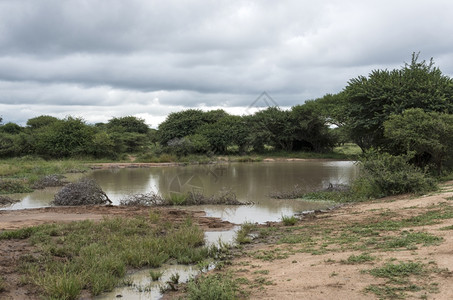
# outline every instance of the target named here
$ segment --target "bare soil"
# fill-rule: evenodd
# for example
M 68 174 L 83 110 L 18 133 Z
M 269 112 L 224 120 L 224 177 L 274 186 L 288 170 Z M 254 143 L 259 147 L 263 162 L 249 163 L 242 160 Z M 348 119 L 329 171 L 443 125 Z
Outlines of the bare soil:
M 382 299 L 373 293 L 365 292 L 365 288 L 371 285 L 385 286 L 386 279 L 374 277 L 363 271 L 381 266 L 390 261 L 413 261 L 434 266 L 441 271 L 431 272 L 423 277 L 414 279 L 421 284 L 430 283 L 435 289 L 415 292 L 404 292 L 403 299 L 453 299 L 453 232 L 453 228 L 449 230 L 439 230 L 440 228 L 453 225 L 453 218 L 446 218 L 435 224 L 401 229 L 409 231 L 426 232 L 444 238 L 440 244 L 427 246 L 417 245 L 416 249 L 373 250 L 369 253 L 376 257 L 374 261 L 355 264 L 343 263 L 352 255 L 361 255 L 363 251 L 346 250 L 316 254 L 297 251 L 297 245 L 280 244 L 276 242 L 260 242 L 245 247 L 243 255 L 233 261 L 233 265 L 229 269 L 237 277 L 245 277 L 251 284 L 250 299 Z M 442 192 L 431 195 L 417 197 L 407 195 L 382 199 L 378 201 L 349 205 L 327 213 L 308 216 L 295 226 L 314 225 L 335 228 L 336 223 L 339 228 L 351 224 L 367 224 L 379 215 L 381 220 L 401 220 L 422 214 L 439 205 L 453 206 L 453 181 L 443 185 Z M 269 260 L 257 257 L 255 253 L 287 252 L 289 248 L 291 253 L 287 258 Z M 339 236 L 343 231 L 334 229 L 327 237 Z M 395 235 L 399 232 L 383 232 L 379 235 Z M 279 226 L 282 231 L 286 229 L 280 224 L 268 224 L 272 226 Z

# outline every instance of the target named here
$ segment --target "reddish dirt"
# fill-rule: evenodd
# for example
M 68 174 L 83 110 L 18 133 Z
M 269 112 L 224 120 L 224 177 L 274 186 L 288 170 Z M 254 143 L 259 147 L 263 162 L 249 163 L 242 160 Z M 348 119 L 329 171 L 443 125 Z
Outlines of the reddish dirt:
M 0 211 L 0 231 L 15 229 L 43 224 L 50 223 L 68 222 L 84 220 L 101 220 L 105 217 L 119 216 L 130 217 L 149 214 L 150 208 L 146 207 L 110 206 L 75 206 L 71 207 L 50 207 L 34 209 Z M 163 217 L 174 222 L 178 222 L 189 216 L 193 217 L 195 222 L 199 224 L 204 230 L 229 229 L 234 225 L 216 218 L 208 218 L 203 211 L 191 211 L 179 209 L 160 207 L 156 207 L 151 210 L 158 210 Z

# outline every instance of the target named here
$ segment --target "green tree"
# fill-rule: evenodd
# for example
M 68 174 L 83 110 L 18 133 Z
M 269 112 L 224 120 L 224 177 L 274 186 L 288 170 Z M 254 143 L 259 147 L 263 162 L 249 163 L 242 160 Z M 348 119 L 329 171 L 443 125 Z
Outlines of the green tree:
M 437 172 L 441 172 L 445 163 L 449 160 L 453 158 L 453 115 L 444 113 L 432 112 L 426 112 L 419 108 L 415 109 L 408 109 L 399 115 L 391 115 L 388 120 L 384 122 L 385 136 L 392 142 L 395 155 L 399 152 L 409 153 L 414 152 L 416 164 L 422 167 L 430 163 L 435 164 Z
M 108 157 L 114 159 L 118 158 L 120 153 L 115 151 L 115 144 L 110 134 L 105 131 L 99 131 L 94 134 L 87 153 L 97 158 L 102 157 Z
M 0 132 L 0 157 L 15 157 L 23 155 L 32 154 L 30 136 L 23 132 L 12 134 L 4 132 Z
M 290 112 L 282 110 L 276 107 L 270 107 L 265 110 L 259 111 L 249 118 L 247 119 L 250 130 L 250 143 L 254 148 L 255 151 L 259 151 L 263 149 L 264 145 L 269 145 L 275 148 L 273 149 L 289 151 L 293 150 L 294 132 L 295 129 L 293 120 Z
M 210 150 L 216 153 L 227 153 L 228 147 L 237 146 L 240 152 L 245 151 L 245 147 L 247 143 L 248 129 L 242 117 L 238 116 L 227 115 L 218 120 L 217 122 L 203 125 L 197 132 L 206 138 L 210 145 Z
M 94 127 L 91 127 L 85 124 L 83 120 L 79 118 L 68 117 L 64 119 L 56 121 L 42 128 L 37 134 L 35 146 L 37 153 L 46 157 L 55 158 L 68 157 L 78 155 L 86 155 L 91 152 L 90 148 L 95 132 Z
M 106 125 L 108 129 L 113 129 L 117 127 L 119 127 L 123 128 L 125 132 L 134 132 L 136 133 L 147 134 L 149 130 L 148 124 L 147 126 L 144 119 L 143 119 L 132 116 L 124 116 L 126 117 L 121 117 L 117 118 L 117 117 L 110 119 Z
M 42 116 L 35 117 L 28 120 L 26 124 L 30 129 L 35 130 L 49 125 L 55 122 L 59 121 L 59 119 L 58 118 L 46 115 L 40 115 Z
M 293 150 L 302 150 L 302 149 L 320 152 L 331 150 L 335 143 L 334 137 L 331 133 L 327 125 L 328 119 L 320 114 L 310 101 L 308 104 L 294 106 L 291 110 L 291 117 L 294 124 L 293 145 Z
M 125 116 L 127 117 L 114 118 L 110 119 L 107 124 L 97 124 L 96 127 L 100 129 L 106 128 L 109 138 L 112 142 L 116 153 L 133 152 L 141 151 L 146 145 L 150 143 L 150 128 L 146 125 L 144 120 L 133 116 Z
M 383 123 L 393 114 L 399 114 L 409 108 L 420 108 L 426 111 L 453 113 L 453 80 L 447 76 L 443 75 L 439 68 L 435 67 L 432 59 L 428 62 L 418 60 L 419 56 L 414 53 L 410 64 L 406 64 L 401 69 L 387 70 L 373 70 L 368 77 L 362 76 L 350 80 L 344 91 L 345 102 L 344 109 L 344 117 L 352 139 L 363 149 L 374 147 L 385 148 L 387 142 L 384 136 L 384 128 Z
M 1 126 L 0 127 L 0 131 L 3 132 L 11 134 L 18 134 L 23 131 L 23 128 L 15 123 L 9 122 Z
M 169 141 L 175 139 L 175 138 L 180 139 L 185 137 L 191 135 L 195 134 L 200 127 L 206 123 L 204 119 L 204 115 L 203 111 L 194 109 L 190 109 L 179 112 L 170 113 L 167 117 L 165 121 L 160 124 L 158 128 L 158 139 L 162 146 L 167 146 Z

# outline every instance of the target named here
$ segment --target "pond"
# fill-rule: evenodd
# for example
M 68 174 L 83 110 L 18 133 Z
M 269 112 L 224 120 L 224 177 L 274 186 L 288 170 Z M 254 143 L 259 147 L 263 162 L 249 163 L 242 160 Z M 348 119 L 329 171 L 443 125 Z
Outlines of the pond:
M 190 191 L 196 191 L 208 196 L 215 194 L 224 189 L 231 189 L 240 201 L 253 203 L 253 205 L 235 206 L 204 206 L 188 207 L 186 209 L 205 210 L 208 216 L 219 217 L 225 220 L 238 224 L 245 222 L 256 222 L 261 223 L 280 220 L 282 215 L 291 215 L 298 212 L 317 209 L 322 209 L 328 207 L 329 203 L 294 200 L 284 200 L 272 199 L 269 195 L 273 192 L 290 190 L 296 185 L 306 191 L 311 191 L 327 187 L 330 183 L 335 184 L 340 183 L 347 184 L 357 176 L 358 170 L 354 163 L 349 161 L 295 160 L 297 161 L 279 161 L 255 163 L 239 163 L 204 165 L 193 165 L 173 167 L 136 168 L 96 170 L 87 174 L 97 182 L 115 204 L 119 204 L 120 200 L 128 195 L 153 191 L 165 195 L 172 193 L 184 193 Z M 48 206 L 59 188 L 48 188 L 27 194 L 17 194 L 10 197 L 22 200 L 6 209 L 22 209 Z

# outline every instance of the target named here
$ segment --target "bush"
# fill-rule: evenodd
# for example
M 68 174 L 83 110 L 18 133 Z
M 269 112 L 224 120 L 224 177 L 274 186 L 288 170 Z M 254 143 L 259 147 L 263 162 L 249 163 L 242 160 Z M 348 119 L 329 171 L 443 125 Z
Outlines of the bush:
M 352 186 L 352 191 L 355 195 L 370 198 L 378 198 L 386 196 L 407 193 L 424 193 L 436 189 L 436 185 L 435 180 L 431 178 L 423 171 L 419 168 L 409 164 L 410 156 L 395 156 L 385 153 L 381 153 L 371 150 L 362 157 L 360 164 L 362 177 L 355 181 Z
M 89 205 L 97 205 L 101 204 L 112 203 L 108 197 L 94 180 L 86 178 L 84 178 L 77 182 L 69 184 L 64 187 L 55 195 L 54 199 L 51 204 L 59 206 L 66 206 Z
M 237 283 L 229 275 L 216 274 L 212 275 L 202 275 L 194 280 L 189 282 L 187 287 L 188 293 L 188 299 L 217 299 L 221 300 L 235 299 L 239 298 L 238 287 Z

